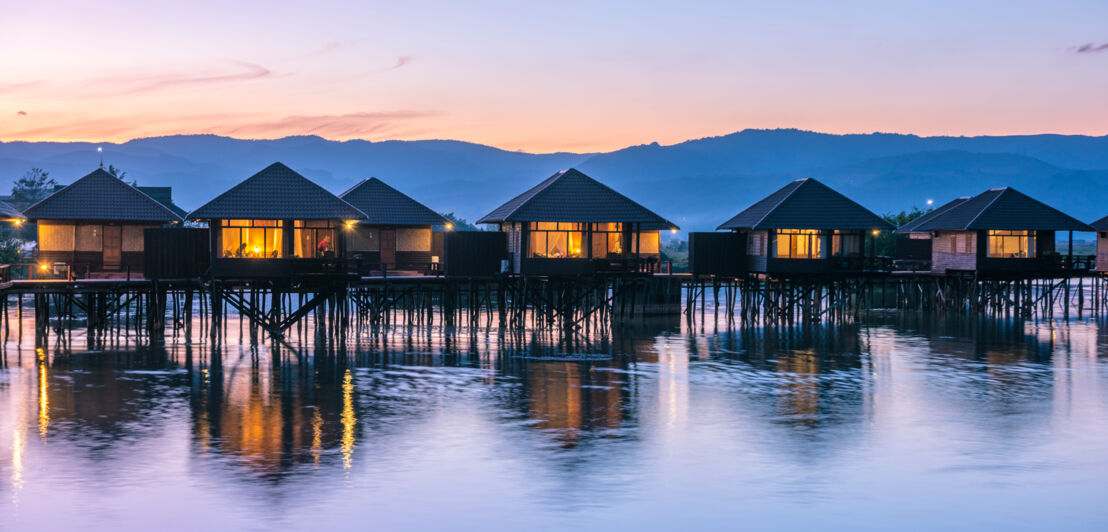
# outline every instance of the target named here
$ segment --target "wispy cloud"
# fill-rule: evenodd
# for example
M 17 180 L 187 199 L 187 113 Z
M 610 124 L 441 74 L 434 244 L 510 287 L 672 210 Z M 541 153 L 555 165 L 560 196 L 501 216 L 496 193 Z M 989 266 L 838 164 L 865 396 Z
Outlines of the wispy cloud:
M 374 137 L 392 132 L 401 125 L 416 120 L 435 116 L 439 113 L 424 111 L 393 111 L 391 112 L 364 112 L 336 115 L 295 115 L 273 120 L 262 121 L 231 126 L 220 126 L 211 128 L 206 132 L 225 134 L 235 136 L 268 138 L 277 136 L 296 135 L 318 135 L 323 137 L 340 139 Z
M 0 83 L 0 94 L 24 94 L 32 96 L 53 95 L 62 95 L 68 97 L 111 97 L 185 88 L 211 86 L 256 80 L 275 76 L 269 68 L 252 63 L 240 61 L 233 61 L 234 71 L 222 72 L 139 74 L 93 78 L 63 81 L 45 81 L 41 80 L 13 83 Z
M 395 64 L 385 69 L 385 71 L 395 70 L 403 67 L 411 63 L 415 58 L 412 56 L 399 56 Z
M 36 89 L 43 86 L 46 82 L 39 80 L 34 81 L 13 83 L 0 83 L 0 94 L 15 93 L 30 89 Z
M 19 116 L 27 116 L 28 113 L 27 112 L 23 110 L 19 110 L 16 114 Z
M 1105 43 L 1097 45 L 1093 43 L 1088 43 L 1083 45 L 1072 48 L 1073 51 L 1077 53 L 1094 53 L 1099 52 L 1108 51 L 1108 43 Z
M 424 119 L 441 115 L 433 111 L 364 112 L 330 115 L 298 115 L 279 117 L 240 113 L 216 113 L 188 115 L 87 117 L 67 115 L 50 120 L 39 116 L 34 127 L 16 126 L 16 121 L 0 122 L 0 138 L 11 140 L 46 140 L 123 141 L 135 138 L 174 134 L 207 133 L 245 138 L 276 138 L 293 135 L 317 135 L 331 139 L 361 139 L 378 140 L 407 137 L 432 133 Z M 10 129 L 2 127 L 10 123 Z
M 269 77 L 273 74 L 269 69 L 259 65 L 235 60 L 234 64 L 240 67 L 239 71 L 225 74 L 199 75 L 175 75 L 171 74 L 145 77 L 126 77 L 106 78 L 93 81 L 104 85 L 108 88 L 117 88 L 115 93 L 120 95 L 131 94 L 191 86 L 199 86 L 253 80 Z

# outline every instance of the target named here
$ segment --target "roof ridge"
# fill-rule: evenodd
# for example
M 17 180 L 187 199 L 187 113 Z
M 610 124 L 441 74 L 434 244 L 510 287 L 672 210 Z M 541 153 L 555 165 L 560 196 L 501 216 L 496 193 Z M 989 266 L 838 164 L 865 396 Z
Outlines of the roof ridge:
M 986 211 L 1008 190 L 1015 190 L 1008 187 L 1003 187 L 995 197 L 991 200 L 981 209 L 978 212 L 969 222 L 967 222 L 964 228 L 968 230 L 979 217 Z M 998 189 L 991 189 L 986 192 L 991 192 Z
M 340 205 L 350 209 L 356 216 L 360 215 L 362 219 L 368 218 L 365 213 L 312 180 L 281 162 L 277 161 L 228 188 L 204 204 L 188 213 L 186 219 L 196 219 L 199 215 L 205 219 L 209 216 L 196 214 L 210 208 L 217 202 L 222 200 L 234 191 L 243 189 L 256 181 L 275 175 L 272 179 L 279 179 L 281 174 L 286 172 L 313 192 L 318 192 L 337 201 Z
M 775 204 L 771 208 L 767 209 L 766 213 L 751 226 L 755 228 L 764 221 L 779 207 L 784 203 L 784 201 L 796 193 L 799 189 L 810 181 L 812 181 L 812 178 L 802 178 L 795 180 L 789 184 L 797 183 L 797 186 L 787 193 Z
M 339 195 L 340 199 L 346 201 L 347 196 L 351 196 L 351 200 L 346 202 L 357 208 L 361 208 L 354 204 L 358 198 L 353 196 L 369 194 L 371 198 L 366 198 L 372 208 L 372 196 L 377 196 L 381 199 L 390 200 L 394 202 L 402 202 L 408 208 L 418 209 L 424 215 L 430 215 L 446 223 L 446 219 L 439 213 L 377 177 L 370 177 L 364 179 L 348 190 Z M 374 216 L 368 216 L 370 211 L 359 211 L 366 214 L 367 223 Z M 370 187 L 380 187 L 374 190 Z
M 337 196 L 341 198 L 346 195 L 352 192 L 373 178 L 374 177 L 368 177 L 362 179 L 346 190 Z
M 23 210 L 24 213 L 28 212 L 52 201 L 71 190 L 79 183 L 89 178 L 98 177 L 101 173 L 105 177 L 112 179 L 118 184 L 138 195 L 140 199 L 145 199 L 170 216 L 169 221 L 183 221 L 183 218 L 164 205 L 147 194 L 138 189 L 138 187 L 127 183 L 118 177 L 101 168 L 98 168 L 88 174 L 77 179 L 71 183 L 62 187 L 54 192 Z
M 601 182 L 571 167 L 570 170 L 574 171 L 605 189 L 624 199 L 634 205 L 652 214 L 661 221 L 665 222 L 674 227 L 678 227 L 676 225 L 649 209 L 621 193 Z
M 519 204 L 515 206 L 512 210 L 504 215 L 505 218 L 513 214 L 525 206 L 529 204 L 542 194 L 548 191 L 551 186 L 563 178 L 567 175 L 568 169 L 564 169 L 557 172 L 533 187 L 524 192 L 517 197 L 530 193 L 529 197 Z
M 99 168 L 81 177 L 57 190 L 31 205 L 27 207 L 22 211 L 25 213 L 42 204 L 74 186 L 79 181 L 95 174 L 99 171 L 104 171 L 103 168 Z

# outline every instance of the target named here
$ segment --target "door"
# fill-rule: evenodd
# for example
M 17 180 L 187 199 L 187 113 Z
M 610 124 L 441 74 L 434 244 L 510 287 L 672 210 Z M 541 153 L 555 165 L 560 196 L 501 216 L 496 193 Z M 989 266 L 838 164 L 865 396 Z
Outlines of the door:
M 109 226 L 107 225 L 103 227 L 103 266 L 104 270 L 119 270 L 121 265 L 121 226 Z
M 389 268 L 395 268 L 396 260 L 396 231 L 391 229 L 385 229 L 381 231 L 380 251 L 381 261 L 382 265 Z

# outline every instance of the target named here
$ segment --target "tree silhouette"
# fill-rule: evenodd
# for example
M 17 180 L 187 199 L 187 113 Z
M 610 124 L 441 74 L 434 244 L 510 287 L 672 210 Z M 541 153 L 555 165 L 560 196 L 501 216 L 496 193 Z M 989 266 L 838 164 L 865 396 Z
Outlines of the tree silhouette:
M 40 168 L 33 168 L 24 174 L 24 176 L 16 180 L 13 185 L 11 204 L 17 208 L 23 210 L 43 199 L 53 192 L 57 186 L 56 180 L 49 177 L 48 173 Z

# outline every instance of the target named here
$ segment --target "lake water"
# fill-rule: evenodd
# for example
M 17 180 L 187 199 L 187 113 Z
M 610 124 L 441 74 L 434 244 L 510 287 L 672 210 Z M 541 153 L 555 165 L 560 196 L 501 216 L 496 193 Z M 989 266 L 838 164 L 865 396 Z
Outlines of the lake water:
M 1108 325 L 1086 320 L 1048 323 L 974 322 L 917 315 L 887 314 L 868 316 L 858 324 L 789 333 L 650 320 L 562 345 L 550 334 L 505 334 L 482 328 L 451 333 L 437 327 L 361 332 L 340 343 L 293 338 L 288 347 L 266 342 L 254 347 L 233 318 L 219 350 L 198 332 L 191 345 L 178 334 L 159 349 L 134 347 L 135 339 L 113 338 L 113 347 L 89 352 L 78 333 L 36 350 L 27 329 L 21 347 L 10 336 L 0 373 L 0 530 L 122 530 L 380 529 L 403 530 L 540 529 L 632 530 L 641 529 L 1108 530 Z

